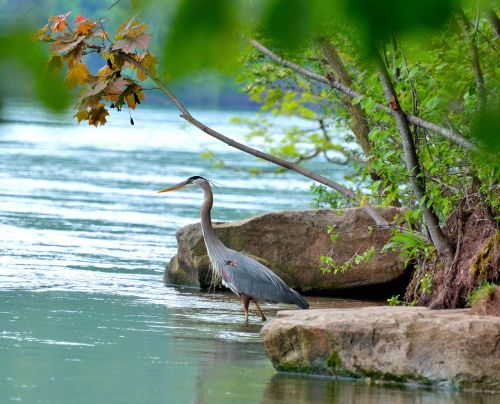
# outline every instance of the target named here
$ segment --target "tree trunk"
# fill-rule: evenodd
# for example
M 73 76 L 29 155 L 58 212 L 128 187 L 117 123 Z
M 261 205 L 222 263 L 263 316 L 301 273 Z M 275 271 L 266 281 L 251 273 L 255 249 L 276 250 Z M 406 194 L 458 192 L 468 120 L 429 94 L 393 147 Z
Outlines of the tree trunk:
M 369 126 L 365 115 L 359 104 L 352 104 L 349 97 L 345 96 L 344 98 L 351 120 L 351 128 L 366 157 L 370 156 L 372 147 L 369 138 L 370 127 Z M 341 83 L 348 87 L 352 87 L 352 81 L 340 57 L 335 49 L 327 39 L 321 39 L 319 42 L 325 57 L 330 67 L 331 67 Z
M 422 175 L 414 142 L 406 115 L 402 110 L 387 70 L 380 56 L 378 53 L 376 63 L 379 77 L 388 103 L 394 111 L 394 119 L 401 138 L 405 158 L 405 162 L 409 173 L 410 182 L 423 214 L 424 221 L 430 235 L 432 241 L 439 255 L 443 257 L 447 262 L 451 263 L 453 256 L 452 246 L 441 230 L 438 218 L 434 212 L 428 207 L 424 200 L 424 196 L 426 196 L 425 186 L 422 180 L 421 175 Z

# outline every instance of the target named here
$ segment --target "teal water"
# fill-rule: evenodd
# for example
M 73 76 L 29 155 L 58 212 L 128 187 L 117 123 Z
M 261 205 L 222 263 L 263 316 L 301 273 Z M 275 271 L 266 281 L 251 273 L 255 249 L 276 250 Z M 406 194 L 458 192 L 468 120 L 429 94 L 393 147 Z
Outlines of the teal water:
M 291 173 L 252 175 L 243 169 L 255 166 L 270 171 L 272 167 L 217 142 L 182 124 L 175 111 L 152 109 L 134 113 L 135 127 L 128 125 L 128 115 L 113 116 L 106 127 L 97 129 L 74 124 L 70 116 L 55 117 L 29 105 L 14 102 L 3 107 L 0 131 L 0 402 L 53 403 L 218 403 L 421 402 L 495 402 L 494 396 L 427 390 L 413 387 L 372 385 L 367 383 L 276 374 L 265 354 L 258 336 L 261 324 L 255 315 L 249 327 L 243 326 L 240 301 L 233 295 L 162 286 L 162 269 L 176 250 L 175 231 L 181 226 L 197 221 L 202 195 L 194 190 L 158 196 L 154 191 L 193 175 L 203 175 L 218 182 L 213 218 L 222 221 L 239 219 L 271 210 L 306 209 L 310 205 L 309 181 Z M 245 130 L 230 123 L 231 112 L 198 111 L 201 120 L 240 140 Z M 312 307 L 365 305 L 369 303 L 310 297 Z M 227 169 L 216 169 L 198 155 L 209 148 L 226 162 Z M 316 162 L 314 168 L 338 179 L 341 169 Z M 271 317 L 286 306 L 265 305 Z

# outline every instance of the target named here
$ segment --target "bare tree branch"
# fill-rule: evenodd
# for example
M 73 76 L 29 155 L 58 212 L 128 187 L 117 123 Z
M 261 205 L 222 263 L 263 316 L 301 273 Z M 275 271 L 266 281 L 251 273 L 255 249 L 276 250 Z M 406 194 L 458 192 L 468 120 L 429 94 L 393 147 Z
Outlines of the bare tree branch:
M 162 82 L 140 63 L 123 52 L 119 52 L 120 56 L 125 60 L 139 69 L 152 79 L 159 88 L 167 97 L 171 99 L 181 113 L 181 117 L 194 126 L 213 137 L 232 147 L 254 156 L 291 170 L 340 192 L 346 198 L 357 202 L 376 223 L 379 226 L 387 227 L 389 224 L 374 207 L 365 203 L 365 196 L 358 199 L 355 192 L 348 188 L 334 181 L 296 164 L 253 148 L 228 137 L 207 126 L 192 116 L 191 114 L 175 95 Z
M 107 11 L 111 10 L 114 7 L 122 0 L 115 0 L 107 9 Z
M 283 58 L 273 52 L 257 41 L 253 39 L 249 41 L 258 51 L 264 54 L 280 65 L 291 69 L 305 77 L 325 84 L 335 89 L 352 98 L 368 98 L 367 96 L 356 91 L 349 87 L 342 84 L 337 77 L 327 77 L 313 72 Z M 406 115 L 408 121 L 414 125 L 424 128 L 439 134 L 460 146 L 471 150 L 478 151 L 477 146 L 472 143 L 457 132 L 428 121 L 413 115 Z M 387 113 L 393 116 L 395 115 L 394 111 L 389 106 L 378 103 L 373 104 L 379 110 L 383 110 Z

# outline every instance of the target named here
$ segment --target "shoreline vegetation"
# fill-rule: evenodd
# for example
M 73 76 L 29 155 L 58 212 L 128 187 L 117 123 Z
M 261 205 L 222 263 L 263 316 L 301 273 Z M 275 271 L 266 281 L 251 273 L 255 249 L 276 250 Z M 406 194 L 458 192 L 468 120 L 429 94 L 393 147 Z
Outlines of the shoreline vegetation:
M 346 27 L 332 20 L 312 35 L 312 47 L 303 46 L 299 64 L 287 59 L 252 37 L 248 39 L 249 50 L 243 57 L 240 78 L 250 99 L 262 105 L 262 109 L 280 115 L 296 116 L 318 122 L 318 130 L 307 133 L 293 127 L 278 140 L 272 138 L 272 128 L 261 120 L 243 122 L 253 129 L 250 136 L 264 139 L 270 145 L 264 149 L 257 149 L 233 139 L 198 120 L 159 74 L 157 57 L 148 48 L 151 35 L 146 24 L 133 17 L 119 26 L 113 35 L 106 32 L 102 20 L 78 16 L 71 22 L 68 13 L 53 17 L 37 34 L 38 39 L 48 43 L 53 53 L 48 64 L 53 72 L 65 71 L 65 85 L 82 88 L 74 117 L 97 127 L 106 123 L 109 108 L 134 110 L 143 102 L 148 82 L 175 105 L 186 122 L 226 144 L 285 169 L 292 170 L 319 183 L 313 190 L 318 193 L 317 206 L 335 207 L 358 206 L 375 221 L 368 231 L 391 229 L 391 236 L 384 249 L 399 249 L 415 270 L 403 302 L 437 308 L 465 307 L 471 294 L 485 282 L 497 282 L 500 277 L 497 236 L 499 211 L 498 154 L 488 144 L 495 144 L 493 132 L 497 127 L 495 107 L 498 103 L 495 88 L 495 54 L 497 34 L 490 13 L 470 16 L 471 10 L 451 7 L 440 24 L 441 32 L 429 34 L 430 41 L 399 39 L 396 32 L 382 32 L 376 42 L 363 42 L 359 26 Z M 320 156 L 335 164 L 351 166 L 348 186 L 306 168 L 301 163 Z M 346 262 L 338 262 L 329 253 L 320 256 L 323 272 L 340 271 L 361 260 L 369 260 L 376 251 L 369 249 L 359 252 Z M 174 18 L 174 29 L 166 42 L 166 50 L 181 52 L 174 42 L 191 34 Z M 404 212 L 386 221 L 373 205 L 404 207 Z M 93 76 L 83 56 L 94 52 L 102 59 L 103 67 Z M 326 228 L 333 246 L 342 238 L 343 229 L 340 223 Z M 350 127 L 351 131 L 342 139 L 333 139 L 330 133 L 334 125 Z M 163 60 L 173 76 L 181 77 L 186 73 L 168 60 Z M 289 39 L 280 37 L 281 47 L 298 58 Z M 195 13 L 186 3 L 179 12 Z M 470 49 L 469 56 L 461 54 L 463 45 Z M 357 144 L 357 148 L 349 148 L 347 142 Z M 462 56 L 467 63 L 455 63 Z

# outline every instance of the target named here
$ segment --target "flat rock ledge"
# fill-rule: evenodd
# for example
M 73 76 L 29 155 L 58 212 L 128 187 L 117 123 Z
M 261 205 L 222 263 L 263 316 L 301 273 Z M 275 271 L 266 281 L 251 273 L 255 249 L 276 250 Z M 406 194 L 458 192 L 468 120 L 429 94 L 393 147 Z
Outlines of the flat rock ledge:
M 321 209 L 313 210 L 272 212 L 242 220 L 214 225 L 215 232 L 225 245 L 255 258 L 278 274 L 290 287 L 315 293 L 332 292 L 347 289 L 378 286 L 385 291 L 390 290 L 392 283 L 405 276 L 404 262 L 397 252 L 388 251 L 380 254 L 381 249 L 390 237 L 390 229 L 377 229 L 373 221 L 362 209 L 352 208 L 343 210 Z M 167 266 L 164 275 L 164 283 L 169 284 L 208 288 L 212 275 L 200 225 L 196 223 L 182 228 L 177 232 L 178 251 Z M 373 246 L 378 252 L 371 260 L 353 266 L 342 273 L 333 273 L 324 274 L 320 269 L 320 255 L 330 255 L 337 264 L 343 263 L 358 253 L 361 254 Z M 401 209 L 375 207 L 381 215 L 389 221 L 402 214 Z M 327 225 L 335 225 L 341 235 L 333 245 L 327 232 Z
M 433 310 L 417 307 L 390 307 L 384 306 L 347 309 L 328 309 L 278 312 L 278 317 L 263 327 L 260 333 L 268 355 L 277 371 L 355 378 L 366 378 L 373 381 L 420 384 L 453 388 L 500 392 L 500 317 L 471 315 L 468 310 Z

